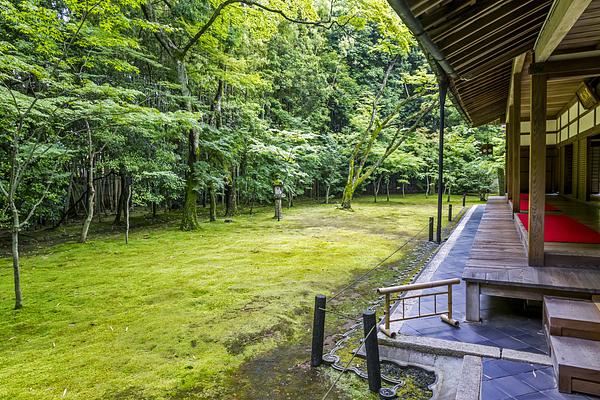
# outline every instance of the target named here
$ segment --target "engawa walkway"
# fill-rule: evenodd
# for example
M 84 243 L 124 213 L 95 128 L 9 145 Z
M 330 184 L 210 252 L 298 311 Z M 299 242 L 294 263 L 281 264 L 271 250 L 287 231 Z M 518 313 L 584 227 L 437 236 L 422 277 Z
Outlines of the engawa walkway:
M 523 302 L 482 296 L 481 303 L 481 310 L 482 324 L 474 324 L 462 323 L 460 328 L 455 328 L 440 322 L 439 316 L 406 321 L 399 332 L 403 334 L 426 336 L 449 340 L 480 344 L 544 354 L 548 354 L 548 349 L 542 329 L 542 323 L 538 313 L 532 314 L 523 309 Z M 484 211 L 484 206 L 478 206 L 465 226 L 460 236 L 448 254 L 432 276 L 430 280 L 457 278 L 461 277 Z M 453 299 L 454 303 L 454 318 L 465 321 L 466 289 L 465 283 L 461 282 L 460 286 L 455 287 Z M 421 306 L 423 311 L 433 311 L 433 300 L 429 298 L 424 298 Z M 445 307 L 446 299 L 441 296 L 438 300 L 438 306 L 441 310 Z
M 466 291 L 464 281 L 454 290 L 454 316 L 462 322 L 458 329 L 445 324 L 437 317 L 431 317 L 405 321 L 398 332 L 405 335 L 424 336 L 448 340 L 479 344 L 540 354 L 548 354 L 548 347 L 543 333 L 540 309 L 527 310 L 523 301 L 481 296 L 482 323 L 464 323 Z M 509 399 L 592 399 L 593 397 L 578 395 L 563 395 L 556 390 L 555 379 L 553 369 L 545 365 L 508 361 L 501 359 L 484 359 L 483 365 L 482 400 Z M 434 280 L 461 277 L 484 211 L 485 206 L 477 206 L 466 223 L 460 235 L 429 280 Z M 423 312 L 433 310 L 433 300 L 422 299 L 421 308 Z M 442 310 L 445 306 L 446 298 L 439 298 L 438 305 Z

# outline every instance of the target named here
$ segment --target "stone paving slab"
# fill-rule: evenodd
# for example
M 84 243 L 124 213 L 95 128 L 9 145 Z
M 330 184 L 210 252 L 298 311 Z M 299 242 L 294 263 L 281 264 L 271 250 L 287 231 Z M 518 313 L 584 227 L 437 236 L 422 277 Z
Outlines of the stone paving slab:
M 597 397 L 575 394 L 564 394 L 557 391 L 553 367 L 547 365 L 519 362 L 500 359 L 484 358 L 483 363 L 483 375 L 481 389 L 481 400 L 488 400 L 592 400 L 598 400 Z

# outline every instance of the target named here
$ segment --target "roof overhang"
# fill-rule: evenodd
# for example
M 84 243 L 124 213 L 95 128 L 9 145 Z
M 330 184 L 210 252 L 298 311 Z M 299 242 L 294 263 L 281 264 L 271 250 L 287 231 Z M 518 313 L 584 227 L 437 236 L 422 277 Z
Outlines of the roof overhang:
M 548 118 L 554 118 L 568 106 L 582 81 L 600 75 L 600 0 L 387 0 L 418 40 L 439 77 L 448 79 L 453 99 L 470 122 L 475 125 L 506 120 L 514 96 L 512 85 L 515 74 L 521 74 L 521 119 L 529 119 L 529 96 L 531 75 L 542 74 L 548 77 Z

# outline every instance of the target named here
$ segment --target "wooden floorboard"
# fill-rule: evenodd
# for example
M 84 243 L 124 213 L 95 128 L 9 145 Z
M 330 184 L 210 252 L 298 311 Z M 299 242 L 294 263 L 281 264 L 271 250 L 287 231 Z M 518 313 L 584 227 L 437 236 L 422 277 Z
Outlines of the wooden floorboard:
M 512 212 L 504 197 L 490 197 L 487 204 L 474 240 L 470 255 L 463 273 L 463 279 L 469 282 L 475 282 L 483 285 L 487 284 L 506 287 L 507 292 L 512 287 L 533 289 L 571 292 L 577 292 L 593 294 L 600 294 L 600 268 L 538 267 L 530 267 L 525 249 L 512 216 Z

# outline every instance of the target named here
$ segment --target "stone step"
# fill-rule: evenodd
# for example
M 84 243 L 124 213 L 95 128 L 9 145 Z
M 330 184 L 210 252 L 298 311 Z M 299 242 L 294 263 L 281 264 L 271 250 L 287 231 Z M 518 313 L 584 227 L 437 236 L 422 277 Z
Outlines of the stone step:
M 558 383 L 558 391 L 566 393 L 579 392 L 593 395 L 600 396 L 600 342 L 596 341 L 565 336 L 560 336 L 550 335 L 549 339 L 553 364 Z
M 568 336 L 583 339 L 596 340 L 600 340 L 600 310 L 593 301 L 585 300 L 579 300 L 567 298 L 544 296 L 544 324 L 549 335 L 560 336 Z

